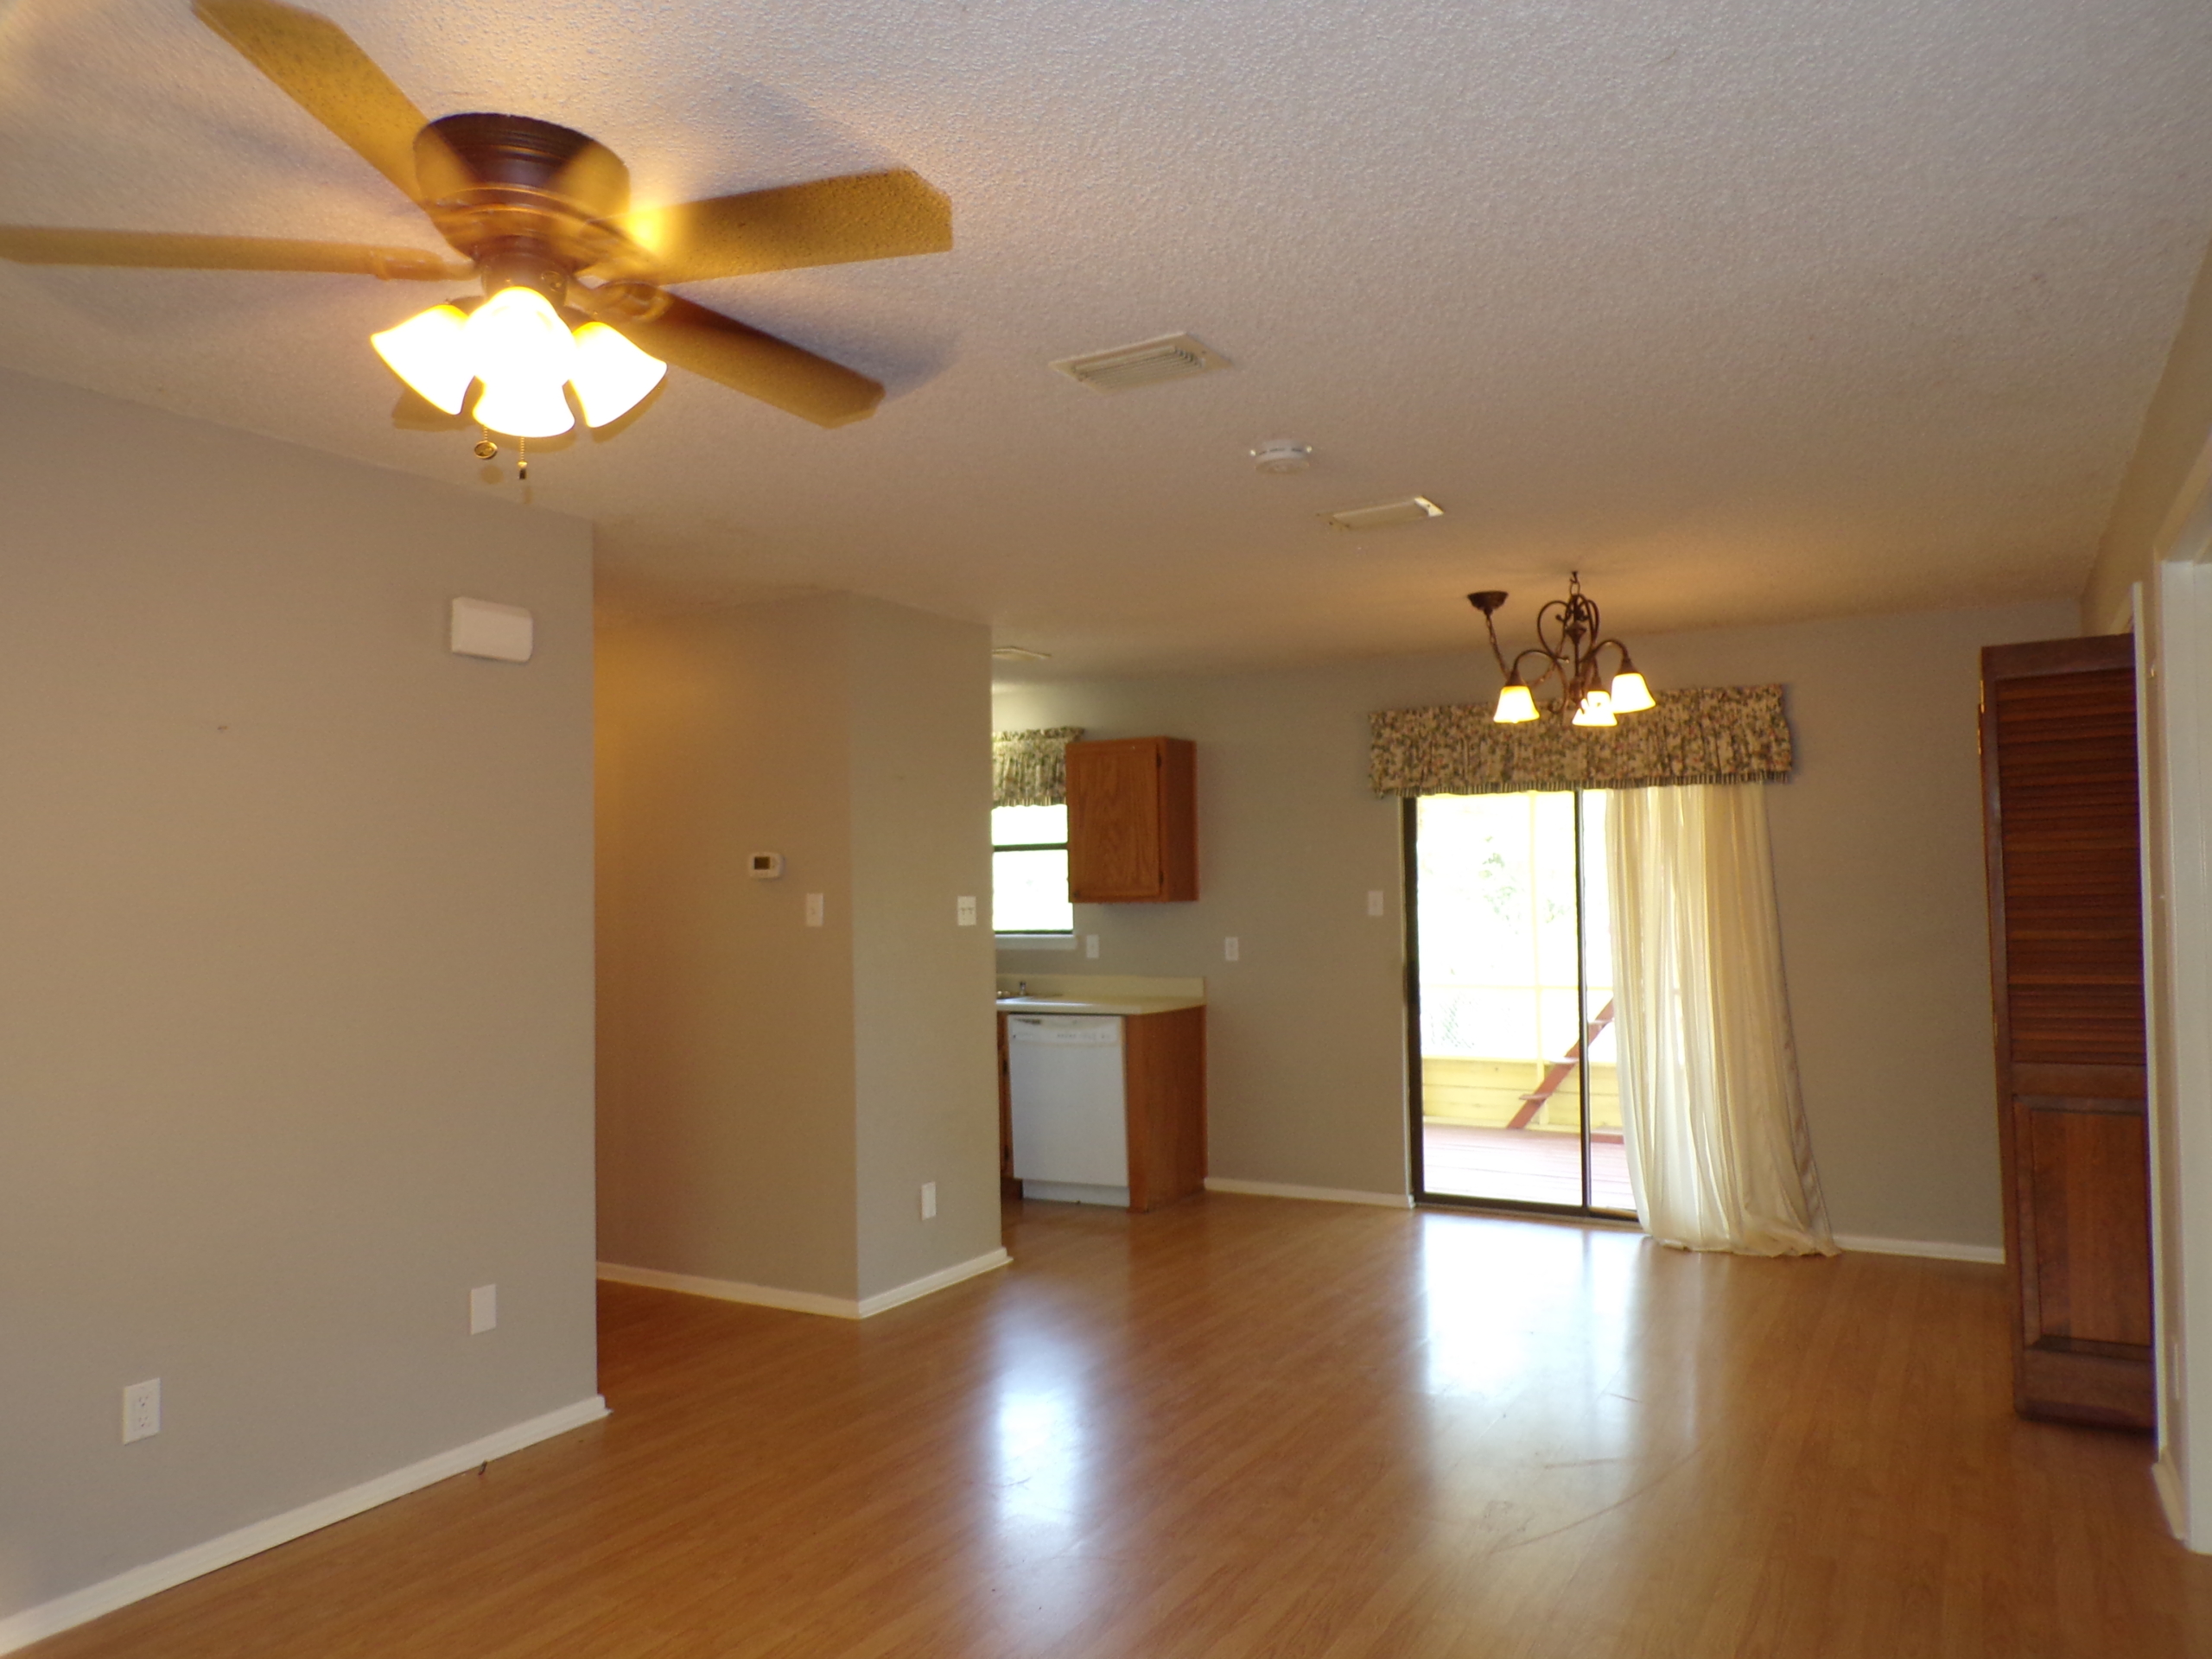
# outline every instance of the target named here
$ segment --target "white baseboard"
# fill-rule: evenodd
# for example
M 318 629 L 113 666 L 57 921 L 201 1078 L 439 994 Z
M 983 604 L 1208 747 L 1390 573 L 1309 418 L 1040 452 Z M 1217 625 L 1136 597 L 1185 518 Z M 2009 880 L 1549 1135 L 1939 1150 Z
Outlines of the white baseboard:
M 2168 1526 L 2174 1536 L 2186 1546 L 2191 1547 L 2186 1505 L 2178 1473 L 2171 1461 L 2170 1453 L 2163 1452 L 2152 1466 L 2152 1478 Z
M 1409 1210 L 1414 1203 L 1409 1194 L 1369 1192 L 1247 1180 L 1209 1176 L 1204 1184 L 1208 1192 L 1373 1205 Z
M 857 1300 L 601 1262 L 596 1270 L 601 1280 L 745 1304 L 848 1319 L 860 1318 Z
M 284 1512 L 0 1619 L 0 1654 L 13 1652 L 34 1643 L 501 1457 L 608 1415 L 604 1400 L 596 1395 Z
M 863 1319 L 922 1297 L 959 1282 L 1011 1264 L 1011 1257 L 1002 1247 L 900 1286 L 861 1300 L 858 1305 L 858 1316 Z
M 1942 1241 L 1924 1241 L 1836 1234 L 1834 1242 L 1845 1251 L 1912 1256 L 2002 1265 L 2005 1259 L 2003 1247 Z
M 744 1304 L 850 1319 L 864 1319 L 1011 1262 L 1002 1247 L 866 1299 L 846 1298 L 605 1262 L 599 1263 L 598 1277 L 609 1281 L 666 1290 Z

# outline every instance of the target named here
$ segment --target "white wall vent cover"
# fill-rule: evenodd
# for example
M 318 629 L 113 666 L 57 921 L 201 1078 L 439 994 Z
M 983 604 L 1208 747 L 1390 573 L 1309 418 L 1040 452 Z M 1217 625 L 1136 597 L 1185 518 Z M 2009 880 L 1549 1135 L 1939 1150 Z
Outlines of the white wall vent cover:
M 1056 361 L 1049 366 L 1095 390 L 1104 392 L 1118 391 L 1230 367 L 1229 361 L 1189 334 L 1175 334 L 1126 346 Z
M 1442 516 L 1442 509 L 1426 497 L 1415 496 L 1395 501 L 1321 515 L 1323 521 L 1337 530 L 1363 531 L 1427 520 Z
M 449 645 L 454 654 L 512 663 L 528 663 L 534 651 L 534 618 L 528 609 L 477 599 L 457 597 L 451 601 Z

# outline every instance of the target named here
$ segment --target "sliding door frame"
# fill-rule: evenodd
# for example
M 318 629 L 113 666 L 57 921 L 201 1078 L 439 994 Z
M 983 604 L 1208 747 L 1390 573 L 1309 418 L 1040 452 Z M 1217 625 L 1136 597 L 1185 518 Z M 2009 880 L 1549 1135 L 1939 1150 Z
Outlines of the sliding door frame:
M 1635 1222 L 1628 1212 L 1596 1207 L 1592 1204 L 1594 1185 L 1592 1146 L 1586 942 L 1581 915 L 1585 890 L 1583 789 L 1572 790 L 1576 911 L 1577 1005 L 1580 1055 L 1576 1067 L 1582 1201 L 1577 1205 L 1429 1191 L 1426 1178 L 1419 925 L 1418 797 L 1403 797 L 1401 802 L 1402 880 L 1404 931 L 1407 1095 L 1408 1109 L 1410 1192 L 1415 1205 L 1508 1211 L 1611 1223 Z

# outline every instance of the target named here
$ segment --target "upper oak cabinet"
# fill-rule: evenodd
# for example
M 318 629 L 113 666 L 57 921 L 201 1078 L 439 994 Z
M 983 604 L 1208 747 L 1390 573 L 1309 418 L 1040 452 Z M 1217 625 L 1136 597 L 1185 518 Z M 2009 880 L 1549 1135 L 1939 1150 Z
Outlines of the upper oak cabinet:
M 1149 737 L 1071 743 L 1066 750 L 1070 894 L 1073 902 L 1090 904 L 1196 900 L 1198 894 L 1195 811 L 1195 745 L 1187 740 Z

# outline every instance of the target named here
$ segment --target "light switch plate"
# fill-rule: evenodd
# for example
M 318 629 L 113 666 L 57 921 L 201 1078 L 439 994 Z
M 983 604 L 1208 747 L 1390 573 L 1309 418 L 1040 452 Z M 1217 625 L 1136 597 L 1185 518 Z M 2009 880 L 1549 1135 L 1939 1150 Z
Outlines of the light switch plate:
M 1100 936 L 1094 934 L 1084 935 L 1084 954 L 1087 958 L 1096 959 L 1100 955 Z
M 959 896 L 956 901 L 957 925 L 965 927 L 976 926 L 978 920 L 977 899 L 973 896 Z
M 470 1335 L 482 1334 L 495 1328 L 498 1321 L 496 1284 L 473 1287 L 469 1296 L 470 1315 Z
M 825 925 L 826 907 L 825 894 L 819 893 L 809 893 L 804 895 L 804 925 L 810 928 L 820 928 Z
M 1385 892 L 1382 890 L 1370 890 L 1367 894 L 1366 912 L 1370 917 L 1382 917 L 1385 913 Z
M 480 600 L 458 597 L 451 601 L 450 648 L 453 653 L 504 662 L 527 663 L 534 652 L 534 615 L 527 609 Z
M 1225 961 L 1235 962 L 1240 960 L 1240 941 L 1236 936 L 1230 936 L 1224 938 L 1224 957 Z
M 920 1186 L 920 1210 L 921 1218 L 926 1220 L 934 1219 L 938 1212 L 938 1202 L 937 1182 L 923 1182 Z

